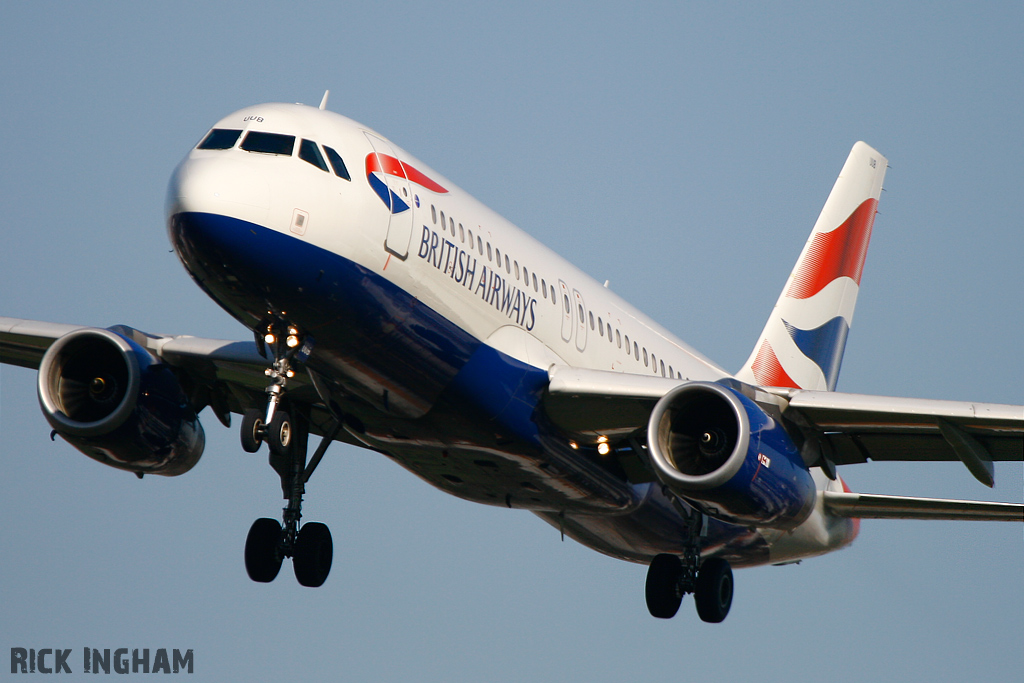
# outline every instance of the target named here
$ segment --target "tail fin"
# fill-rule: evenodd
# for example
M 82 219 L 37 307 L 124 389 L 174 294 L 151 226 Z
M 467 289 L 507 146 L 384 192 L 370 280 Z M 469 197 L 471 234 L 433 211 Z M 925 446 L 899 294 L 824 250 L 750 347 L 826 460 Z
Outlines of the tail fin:
M 887 164 L 887 159 L 863 142 L 857 142 L 851 151 L 763 331 L 748 360 L 736 376 L 743 381 L 763 386 L 779 386 L 832 391 L 836 385 L 849 328 L 851 324 L 863 268 Z

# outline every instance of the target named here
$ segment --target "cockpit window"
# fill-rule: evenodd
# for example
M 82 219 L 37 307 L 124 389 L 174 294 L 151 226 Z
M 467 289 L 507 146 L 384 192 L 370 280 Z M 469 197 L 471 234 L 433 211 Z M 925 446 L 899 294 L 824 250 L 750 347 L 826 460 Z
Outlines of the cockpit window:
M 324 149 L 336 175 L 346 180 L 351 180 L 349 173 L 340 155 L 333 149 L 325 145 Z
M 295 136 L 255 131 L 250 131 L 246 136 L 241 145 L 241 149 L 251 152 L 290 156 L 294 148 Z
M 315 142 L 304 139 L 300 143 L 299 158 L 317 167 L 326 172 L 328 171 L 327 165 Z
M 211 130 L 198 146 L 197 149 L 216 150 L 220 150 L 229 149 L 233 147 L 241 134 L 242 130 L 230 129 L 215 129 Z

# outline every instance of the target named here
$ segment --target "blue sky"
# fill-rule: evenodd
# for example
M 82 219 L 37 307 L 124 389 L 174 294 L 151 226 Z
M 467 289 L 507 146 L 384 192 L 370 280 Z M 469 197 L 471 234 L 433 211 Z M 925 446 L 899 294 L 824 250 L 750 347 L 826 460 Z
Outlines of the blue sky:
M 842 391 L 1023 404 L 1021 216 L 1024 9 L 1013 3 L 933 3 L 903 8 L 887 3 L 715 5 L 572 3 L 451 4 L 442 9 L 398 2 L 348 7 L 348 3 L 99 3 L 79 6 L 41 2 L 0 7 L 1 156 L 0 315 L 105 326 L 121 322 L 149 331 L 246 340 L 248 334 L 195 287 L 170 251 L 162 219 L 165 185 L 174 166 L 215 120 L 235 109 L 264 101 L 316 102 L 330 88 L 330 108 L 373 127 L 548 244 L 725 367 L 738 368 L 746 358 L 853 142 L 863 138 L 891 160 L 839 384 Z M 235 433 L 204 413 L 209 446 L 199 466 L 180 478 L 136 477 L 102 467 L 61 442 L 51 443 L 35 397 L 34 372 L 0 368 L 0 503 L 7 522 L 0 526 L 0 655 L 13 647 L 72 647 L 72 670 L 81 670 L 81 647 L 194 648 L 197 680 L 342 676 L 354 680 L 621 680 L 627 677 L 1008 680 L 1022 669 L 1024 544 L 1020 525 L 868 521 L 852 548 L 796 566 L 739 571 L 733 612 L 720 627 L 700 623 L 689 600 L 670 623 L 650 619 L 643 604 L 644 567 L 607 559 L 573 543 L 528 513 L 477 506 L 443 495 L 375 453 L 333 446 L 308 488 L 307 517 L 329 523 L 336 542 L 334 570 L 323 589 L 301 589 L 287 573 L 268 586 L 246 578 L 241 549 L 251 520 L 280 511 L 278 482 L 263 457 L 241 453 Z M 1022 465 L 1000 464 L 995 491 L 984 488 L 959 464 L 857 464 L 841 471 L 855 491 L 1022 501 Z

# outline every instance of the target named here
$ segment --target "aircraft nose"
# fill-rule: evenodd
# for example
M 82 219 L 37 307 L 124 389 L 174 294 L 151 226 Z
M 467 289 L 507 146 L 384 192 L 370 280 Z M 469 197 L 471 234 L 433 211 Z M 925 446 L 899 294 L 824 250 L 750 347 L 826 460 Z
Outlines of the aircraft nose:
M 244 161 L 226 158 L 187 159 L 178 166 L 170 180 L 167 199 L 167 212 L 169 217 L 178 213 L 191 212 L 221 214 L 258 222 L 264 217 L 270 206 L 270 184 L 261 170 Z

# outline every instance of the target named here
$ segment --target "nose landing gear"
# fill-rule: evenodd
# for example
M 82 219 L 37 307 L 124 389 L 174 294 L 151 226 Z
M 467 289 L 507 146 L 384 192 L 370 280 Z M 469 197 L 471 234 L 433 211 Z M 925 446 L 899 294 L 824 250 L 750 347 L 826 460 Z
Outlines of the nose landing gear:
M 291 363 L 301 363 L 307 359 L 312 349 L 312 340 L 304 337 L 296 326 L 279 322 L 266 325 L 264 333 L 256 331 L 256 337 L 260 350 L 263 355 L 268 347 L 273 351 L 274 359 L 272 366 L 265 370 L 265 375 L 272 380 L 266 390 L 268 401 L 265 412 L 254 409 L 247 410 L 242 419 L 241 440 L 243 451 L 256 453 L 265 439 L 272 451 L 286 456 L 291 448 L 292 427 L 289 415 L 279 409 L 286 390 L 287 381 L 296 375 Z
M 250 409 L 244 414 L 241 427 L 241 443 L 245 452 L 256 453 L 265 440 L 269 447 L 271 464 L 281 477 L 282 488 L 288 503 L 283 510 L 283 524 L 271 518 L 257 519 L 250 528 L 245 545 L 245 563 L 247 572 L 253 581 L 267 583 L 275 579 L 285 557 L 291 557 L 296 578 L 302 586 L 317 587 L 324 583 L 332 567 L 333 543 L 328 526 L 318 522 L 310 522 L 300 526 L 302 501 L 305 485 L 341 427 L 341 419 L 335 415 L 335 425 L 325 434 L 308 466 L 306 460 L 309 422 L 301 415 L 292 416 L 282 408 L 288 379 L 294 377 L 293 361 L 299 363 L 306 359 L 312 346 L 311 340 L 304 339 L 295 326 L 280 326 L 268 325 L 264 336 L 256 338 L 274 350 L 274 362 L 265 373 L 272 380 L 266 391 L 268 398 L 267 410 Z M 288 334 L 277 334 L 276 327 L 283 327 Z

